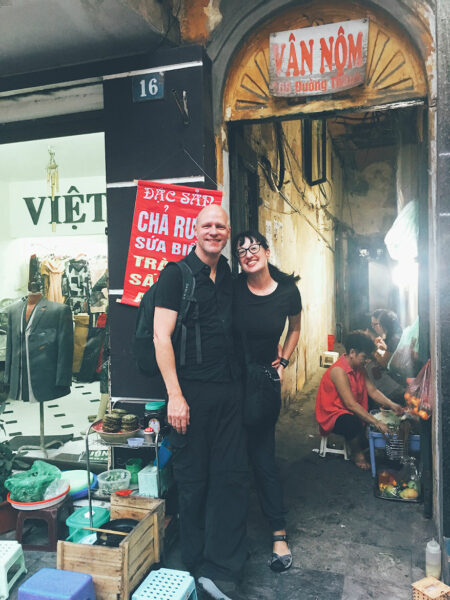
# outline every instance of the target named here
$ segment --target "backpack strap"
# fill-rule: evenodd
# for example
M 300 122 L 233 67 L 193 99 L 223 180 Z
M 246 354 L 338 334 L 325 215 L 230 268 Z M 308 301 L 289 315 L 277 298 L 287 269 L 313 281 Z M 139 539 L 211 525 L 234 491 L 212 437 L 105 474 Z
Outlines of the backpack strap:
M 176 332 L 180 331 L 180 366 L 184 366 L 186 362 L 187 327 L 185 322 L 192 304 L 194 309 L 191 312 L 191 316 L 194 322 L 196 341 L 196 360 L 197 364 L 202 364 L 201 336 L 199 318 L 199 310 L 197 301 L 194 295 L 196 282 L 191 269 L 187 263 L 183 260 L 176 263 L 181 270 L 182 276 L 182 294 L 179 312 L 177 317 Z

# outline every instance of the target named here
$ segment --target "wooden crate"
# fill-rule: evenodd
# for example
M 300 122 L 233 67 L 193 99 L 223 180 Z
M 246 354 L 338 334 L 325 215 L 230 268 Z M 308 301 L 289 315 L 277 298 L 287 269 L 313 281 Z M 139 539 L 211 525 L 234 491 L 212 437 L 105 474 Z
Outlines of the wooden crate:
M 58 541 L 57 554 L 57 568 L 92 574 L 97 600 L 129 600 L 131 592 L 138 586 L 153 564 L 160 561 L 160 553 L 164 520 L 164 501 L 155 499 L 134 497 L 122 498 L 118 496 L 111 495 L 111 519 L 122 518 L 133 518 L 140 521 L 133 531 L 128 534 L 117 548 L 87 545 L 63 541 Z
M 412 584 L 413 590 L 413 600 L 446 600 L 450 598 L 450 587 L 433 577 L 426 577 Z
M 163 500 L 142 496 L 120 496 L 113 494 L 111 497 L 111 512 L 110 519 L 121 518 L 126 514 L 126 518 L 131 518 L 139 521 L 149 513 L 156 514 L 158 526 L 157 527 L 158 532 L 157 543 L 159 547 L 159 558 L 163 551 L 164 534 L 165 526 L 165 503 Z

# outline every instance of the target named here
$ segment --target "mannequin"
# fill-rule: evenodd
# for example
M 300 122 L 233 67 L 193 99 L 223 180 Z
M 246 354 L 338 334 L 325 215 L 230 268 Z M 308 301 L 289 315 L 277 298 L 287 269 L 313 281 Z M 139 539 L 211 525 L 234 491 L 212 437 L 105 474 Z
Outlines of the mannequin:
M 66 305 L 48 301 L 42 294 L 37 282 L 30 282 L 28 296 L 13 304 L 8 311 L 8 326 L 5 371 L 5 383 L 10 385 L 9 397 L 12 399 L 40 403 L 40 426 L 41 450 L 45 451 L 43 402 L 70 394 L 73 348 L 73 328 L 70 308 Z

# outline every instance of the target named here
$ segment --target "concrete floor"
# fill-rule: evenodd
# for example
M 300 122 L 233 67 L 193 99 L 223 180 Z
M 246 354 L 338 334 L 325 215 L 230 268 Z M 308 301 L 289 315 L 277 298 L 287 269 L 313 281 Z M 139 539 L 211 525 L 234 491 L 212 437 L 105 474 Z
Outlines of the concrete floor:
M 314 450 L 318 448 L 319 438 L 313 416 L 315 393 L 319 381 L 316 377 L 298 399 L 284 410 L 278 426 L 278 454 L 288 510 L 288 527 L 295 564 L 288 572 L 276 576 L 266 565 L 271 550 L 270 533 L 261 515 L 255 494 L 252 493 L 249 526 L 250 557 L 243 586 L 243 594 L 249 600 L 366 600 L 371 599 L 408 600 L 412 597 L 411 584 L 424 576 L 424 554 L 426 541 L 433 536 L 433 523 L 423 517 L 423 505 L 380 500 L 374 497 L 371 472 L 363 472 L 339 455 L 320 458 Z M 56 566 L 56 557 L 54 553 L 25 552 L 29 575 L 43 566 Z M 167 557 L 167 567 L 182 568 L 176 544 Z M 10 595 L 11 600 L 17 600 L 17 585 Z M 6 534 L 3 539 L 11 538 L 14 534 Z

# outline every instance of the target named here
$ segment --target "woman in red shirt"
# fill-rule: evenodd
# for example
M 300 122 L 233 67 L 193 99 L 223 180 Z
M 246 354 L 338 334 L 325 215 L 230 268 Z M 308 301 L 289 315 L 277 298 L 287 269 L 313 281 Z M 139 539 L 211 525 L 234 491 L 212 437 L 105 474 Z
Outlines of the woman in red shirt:
M 316 419 L 323 434 L 335 433 L 344 436 L 350 445 L 353 462 L 360 468 L 366 470 L 370 468 L 370 464 L 366 460 L 363 452 L 364 432 L 364 423 L 374 426 L 379 432 L 386 434 L 388 430 L 387 426 L 368 412 L 368 395 L 381 406 L 391 409 L 397 414 L 402 414 L 403 410 L 401 406 L 393 402 L 374 386 L 368 377 L 364 367 L 365 363 L 375 349 L 375 345 L 369 335 L 361 331 L 354 331 L 349 334 L 345 342 L 346 352 L 326 371 L 321 380 L 316 399 Z

